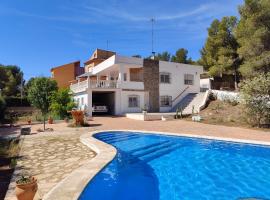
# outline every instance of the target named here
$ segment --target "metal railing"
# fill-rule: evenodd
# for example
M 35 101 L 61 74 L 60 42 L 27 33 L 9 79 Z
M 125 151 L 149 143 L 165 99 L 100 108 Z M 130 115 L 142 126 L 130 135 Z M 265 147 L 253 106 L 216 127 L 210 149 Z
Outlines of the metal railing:
M 184 90 L 179 93 L 172 101 L 172 105 L 185 91 L 190 87 L 188 85 Z

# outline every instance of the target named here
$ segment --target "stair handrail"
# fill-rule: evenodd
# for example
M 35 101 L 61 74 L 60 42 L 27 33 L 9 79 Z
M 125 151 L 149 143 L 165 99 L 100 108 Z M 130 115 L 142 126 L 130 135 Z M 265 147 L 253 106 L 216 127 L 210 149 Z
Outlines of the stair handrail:
M 180 93 L 172 100 L 172 104 L 186 91 L 189 87 L 188 85 L 184 90 Z

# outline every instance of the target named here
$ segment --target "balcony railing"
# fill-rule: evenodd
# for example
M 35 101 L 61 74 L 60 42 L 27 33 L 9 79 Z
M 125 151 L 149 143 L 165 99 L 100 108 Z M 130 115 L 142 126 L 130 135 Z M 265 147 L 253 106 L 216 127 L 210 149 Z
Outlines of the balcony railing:
M 117 81 L 102 80 L 96 81 L 97 80 L 92 81 L 94 80 L 90 80 L 90 88 L 113 88 L 111 89 L 117 88 Z
M 74 92 L 80 92 L 84 91 L 89 88 L 94 89 L 113 89 L 118 88 L 118 84 L 120 84 L 116 82 L 118 81 L 101 80 L 98 81 L 94 80 L 85 80 L 80 82 L 71 84 L 70 89 Z

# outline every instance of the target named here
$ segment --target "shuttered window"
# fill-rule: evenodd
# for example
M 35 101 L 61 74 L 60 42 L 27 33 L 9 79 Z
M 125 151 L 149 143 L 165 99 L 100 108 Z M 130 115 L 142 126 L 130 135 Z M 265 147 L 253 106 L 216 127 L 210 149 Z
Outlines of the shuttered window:
M 194 75 L 192 74 L 185 74 L 184 77 L 184 84 L 187 85 L 194 85 Z

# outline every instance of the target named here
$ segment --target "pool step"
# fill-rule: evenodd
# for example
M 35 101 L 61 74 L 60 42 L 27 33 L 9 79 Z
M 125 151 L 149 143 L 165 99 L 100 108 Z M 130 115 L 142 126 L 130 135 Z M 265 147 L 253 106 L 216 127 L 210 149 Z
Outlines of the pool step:
M 150 145 L 145 146 L 135 149 L 132 150 L 127 153 L 132 154 L 134 154 L 132 153 L 143 151 L 150 148 L 164 144 L 168 143 L 169 142 L 171 141 L 167 140 L 165 141 L 154 143 Z
M 132 133 L 107 133 L 105 134 L 99 134 L 95 135 L 95 138 L 102 139 L 103 139 L 109 138 L 113 136 L 116 137 L 123 136 L 136 135 Z
M 165 149 L 163 149 L 152 154 L 150 154 L 140 158 L 140 160 L 142 160 L 144 162 L 148 162 L 158 158 L 167 154 L 168 154 L 181 147 L 183 147 L 182 145 L 178 144 L 177 144 L 173 146 Z
M 102 141 L 108 143 L 112 143 L 124 141 L 134 139 L 140 138 L 142 136 L 136 135 L 131 135 L 133 136 L 128 136 L 119 138 L 115 138 L 107 139 L 105 140 L 101 139 Z
M 130 135 L 126 135 L 112 136 L 105 138 L 99 138 L 103 141 L 107 141 L 105 142 L 112 140 L 125 138 L 137 136 L 139 135 L 131 134 Z
M 174 142 L 170 142 L 163 144 L 156 146 L 155 146 L 151 148 L 145 149 L 147 150 L 142 150 L 139 152 L 134 153 L 133 155 L 137 157 L 140 157 L 145 155 L 150 154 L 152 153 L 160 150 L 171 146 L 175 144 Z
M 129 163 L 133 163 L 140 162 L 140 161 L 147 162 L 162 156 L 173 151 L 178 148 L 183 146 L 177 143 L 171 142 L 169 143 L 158 146 L 155 146 L 157 147 L 149 150 L 148 148 L 146 151 L 142 152 L 141 153 L 136 155 L 134 153 L 132 156 L 128 161 Z

